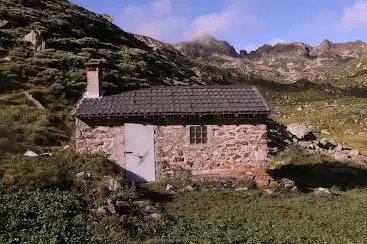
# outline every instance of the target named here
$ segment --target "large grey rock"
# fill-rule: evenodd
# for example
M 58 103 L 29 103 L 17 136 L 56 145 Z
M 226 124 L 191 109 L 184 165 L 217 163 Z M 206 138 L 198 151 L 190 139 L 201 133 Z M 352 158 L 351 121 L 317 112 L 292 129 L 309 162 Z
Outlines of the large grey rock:
M 76 177 L 79 178 L 84 178 L 85 176 L 85 172 L 83 171 L 84 172 L 80 172 L 76 174 Z
M 116 201 L 115 205 L 117 209 L 125 209 L 130 208 L 130 203 L 126 201 Z
M 0 29 L 4 27 L 9 24 L 9 21 L 5 20 L 1 20 L 0 18 Z
M 325 194 L 330 194 L 332 193 L 328 190 L 330 189 L 319 187 L 315 189 L 314 190 L 314 194 L 318 195 Z
M 116 211 L 113 201 L 111 199 L 107 199 L 107 207 L 108 211 L 112 214 L 115 214 L 116 212 Z
M 136 200 L 138 201 L 134 201 L 132 204 L 135 206 L 142 208 L 152 204 L 153 203 L 149 200 Z
M 183 192 L 190 192 L 194 191 L 194 188 L 190 185 L 187 186 L 183 188 Z
M 168 183 L 165 189 L 165 191 L 170 192 L 170 191 L 174 191 L 175 189 L 175 187 L 173 185 L 169 184 Z
M 289 179 L 284 178 L 280 180 L 279 179 L 278 184 L 279 186 L 287 189 L 291 189 L 295 186 L 295 182 L 294 181 Z
M 31 157 L 37 157 L 40 155 L 30 150 L 27 150 L 24 154 L 24 156 Z
M 306 126 L 298 124 L 289 124 L 286 129 L 291 135 L 295 137 L 299 140 L 312 140 L 316 139 L 316 137 L 313 131 L 306 127 Z

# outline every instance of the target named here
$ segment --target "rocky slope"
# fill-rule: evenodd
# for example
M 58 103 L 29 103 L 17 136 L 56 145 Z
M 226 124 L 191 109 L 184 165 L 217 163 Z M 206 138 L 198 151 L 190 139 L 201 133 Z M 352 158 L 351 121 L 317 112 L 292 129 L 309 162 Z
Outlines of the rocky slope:
M 307 44 L 301 42 L 289 43 L 279 43 L 275 45 L 263 45 L 256 50 L 249 53 L 242 49 L 239 54 L 226 42 L 216 40 L 208 37 L 208 41 L 204 45 L 196 40 L 179 44 L 173 44 L 176 48 L 189 57 L 199 60 L 203 63 L 213 65 L 225 69 L 234 71 L 242 75 L 259 79 L 268 80 L 284 83 L 291 83 L 300 80 L 308 80 L 317 83 L 326 83 L 343 88 L 350 87 L 358 87 L 365 88 L 367 85 L 367 43 L 361 41 L 342 43 L 335 43 L 325 40 L 318 46 L 313 47 Z

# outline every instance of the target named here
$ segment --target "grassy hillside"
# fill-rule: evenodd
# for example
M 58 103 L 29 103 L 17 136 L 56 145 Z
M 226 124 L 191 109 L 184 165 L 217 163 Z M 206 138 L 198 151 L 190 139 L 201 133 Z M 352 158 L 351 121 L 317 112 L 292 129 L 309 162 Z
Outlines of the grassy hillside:
M 154 85 L 184 85 L 197 83 L 201 81 L 193 71 L 191 61 L 177 52 L 173 53 L 168 50 L 154 49 L 150 47 L 130 34 L 125 32 L 99 15 L 72 4 L 65 0 L 0 0 L 0 109 L 1 113 L 0 126 L 2 133 L 14 140 L 26 145 L 57 145 L 67 140 L 69 136 L 68 127 L 65 121 L 73 105 L 83 92 L 85 85 L 85 77 L 83 73 L 84 64 L 91 59 L 104 59 L 106 63 L 104 71 L 103 88 L 117 92 L 121 90 Z M 30 44 L 23 41 L 23 37 L 31 31 L 37 29 L 41 31 L 46 40 L 46 50 L 36 52 L 32 50 Z M 22 93 L 25 89 L 48 110 L 40 111 L 26 101 Z

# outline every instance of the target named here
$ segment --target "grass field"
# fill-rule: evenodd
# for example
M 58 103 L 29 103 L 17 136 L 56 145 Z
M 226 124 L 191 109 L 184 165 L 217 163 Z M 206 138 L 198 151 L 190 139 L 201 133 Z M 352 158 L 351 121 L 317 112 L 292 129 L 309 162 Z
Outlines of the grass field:
M 175 242 L 196 243 L 364 243 L 367 238 L 367 217 L 365 213 L 365 204 L 367 200 L 367 191 L 362 189 L 345 191 L 346 192 L 336 191 L 332 195 L 322 196 L 317 196 L 312 193 L 278 193 L 271 196 L 264 195 L 261 191 L 257 190 L 242 193 L 223 190 L 186 193 L 173 196 L 173 200 L 163 205 L 167 212 L 175 219 L 175 223 L 166 232 L 167 239 Z
M 261 189 L 251 188 L 244 192 L 235 191 L 231 184 L 192 182 L 186 176 L 163 183 L 133 186 L 121 181 L 123 188 L 117 192 L 111 192 L 105 189 L 106 180 L 119 178 L 119 170 L 112 164 L 100 156 L 73 155 L 69 152 L 57 153 L 51 157 L 28 158 L 21 155 L 9 154 L 0 157 L 0 220 L 0 243 L 126 243 L 130 242 L 147 243 L 309 243 L 364 243 L 367 237 L 367 217 L 365 210 L 367 199 L 367 169 L 360 165 L 343 164 L 320 155 L 305 155 L 294 149 L 283 151 L 277 160 L 284 160 L 282 165 L 276 164 L 270 173 L 280 177 L 286 177 L 295 181 L 299 188 L 298 192 L 288 192 L 281 188 L 274 188 L 275 192 L 270 196 Z M 149 200 L 162 215 L 162 220 L 152 221 L 146 219 L 146 210 L 134 208 L 126 216 L 114 215 L 100 216 L 91 211 L 105 202 L 107 198 L 131 202 L 137 200 Z M 168 182 L 182 189 L 185 185 L 190 185 L 195 189 L 191 192 L 168 194 L 164 189 Z M 311 190 L 316 187 L 328 187 L 332 194 L 316 195 Z M 91 172 L 91 178 L 83 179 L 76 177 L 77 172 Z

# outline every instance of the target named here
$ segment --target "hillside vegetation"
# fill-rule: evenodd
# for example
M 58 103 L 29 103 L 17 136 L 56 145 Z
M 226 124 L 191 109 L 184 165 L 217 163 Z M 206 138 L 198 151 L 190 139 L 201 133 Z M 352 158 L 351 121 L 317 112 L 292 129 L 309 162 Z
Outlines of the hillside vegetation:
M 67 119 L 73 105 L 81 95 L 85 87 L 84 64 L 91 59 L 105 59 L 103 82 L 102 87 L 109 91 L 117 92 L 123 90 L 154 85 L 187 85 L 201 82 L 193 70 L 192 61 L 179 53 L 161 49 L 153 49 L 130 34 L 125 32 L 98 14 L 92 13 L 65 0 L 0 0 L 0 109 L 1 113 L 0 124 L 0 138 L 5 136 L 12 140 L 27 146 L 38 145 L 59 145 L 69 139 L 70 134 Z M 32 30 L 39 30 L 46 39 L 46 50 L 34 51 L 29 43 L 24 42 L 23 37 Z M 45 107 L 46 111 L 40 111 L 27 101 L 22 93 L 25 89 Z M 5 139 L 1 139 L 0 143 L 6 144 Z

